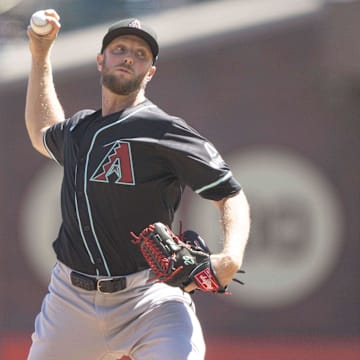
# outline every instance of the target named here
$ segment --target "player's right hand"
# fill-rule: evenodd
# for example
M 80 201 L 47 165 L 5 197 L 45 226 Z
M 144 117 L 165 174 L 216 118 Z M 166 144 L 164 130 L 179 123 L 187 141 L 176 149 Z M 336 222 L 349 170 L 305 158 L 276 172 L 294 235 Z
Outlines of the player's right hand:
M 52 28 L 51 32 L 46 35 L 38 35 L 32 30 L 30 24 L 28 27 L 27 32 L 29 39 L 29 45 L 32 56 L 36 59 L 40 60 L 46 58 L 58 34 L 61 27 L 59 14 L 53 9 L 45 10 L 48 22 L 52 24 Z

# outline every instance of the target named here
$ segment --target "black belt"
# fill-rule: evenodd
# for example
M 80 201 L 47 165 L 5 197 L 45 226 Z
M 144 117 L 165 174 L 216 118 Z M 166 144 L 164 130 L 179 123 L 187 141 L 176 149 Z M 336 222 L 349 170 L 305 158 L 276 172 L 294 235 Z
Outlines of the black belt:
M 103 293 L 113 293 L 122 290 L 126 288 L 126 277 L 108 278 L 100 279 L 96 279 L 92 277 L 73 271 L 72 271 L 70 275 L 71 279 L 71 283 L 75 286 L 89 291 L 92 291 L 96 290 Z

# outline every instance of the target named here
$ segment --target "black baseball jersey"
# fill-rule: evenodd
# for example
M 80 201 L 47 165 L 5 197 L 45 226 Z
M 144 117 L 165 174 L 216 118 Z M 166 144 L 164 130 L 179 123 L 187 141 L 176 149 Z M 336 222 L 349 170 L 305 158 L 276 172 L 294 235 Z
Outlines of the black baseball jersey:
M 137 233 L 150 224 L 159 221 L 170 226 L 186 185 L 205 199 L 219 200 L 240 191 L 240 185 L 234 178 L 228 166 L 211 143 L 181 119 L 167 114 L 151 102 L 147 100 L 139 105 L 107 116 L 102 116 L 101 111 L 85 110 L 79 112 L 70 118 L 49 128 L 44 134 L 44 144 L 52 158 L 64 167 L 64 175 L 61 192 L 62 223 L 58 236 L 53 245 L 58 259 L 73 269 L 89 274 L 110 275 L 123 275 L 142 270 L 148 267 L 139 250 L 131 241 L 130 231 Z

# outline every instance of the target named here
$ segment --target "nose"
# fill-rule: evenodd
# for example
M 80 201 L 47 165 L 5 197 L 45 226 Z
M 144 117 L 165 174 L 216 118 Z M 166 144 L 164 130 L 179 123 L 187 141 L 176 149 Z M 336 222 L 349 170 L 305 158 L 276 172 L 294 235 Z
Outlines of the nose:
M 133 63 L 133 59 L 131 55 L 126 55 L 126 57 L 124 59 L 124 63 L 130 65 L 134 64 Z

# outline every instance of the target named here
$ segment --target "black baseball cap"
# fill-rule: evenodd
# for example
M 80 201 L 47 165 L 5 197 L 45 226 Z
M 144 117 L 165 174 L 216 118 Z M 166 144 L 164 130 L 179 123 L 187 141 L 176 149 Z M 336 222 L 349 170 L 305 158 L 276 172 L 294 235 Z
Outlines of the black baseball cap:
M 147 42 L 153 54 L 154 64 L 157 59 L 159 51 L 159 46 L 157 40 L 157 36 L 154 30 L 149 26 L 145 24 L 138 19 L 134 18 L 130 18 L 128 19 L 120 20 L 109 27 L 108 31 L 103 38 L 101 52 L 102 53 L 112 40 L 119 36 L 126 35 L 135 35 L 140 37 Z

